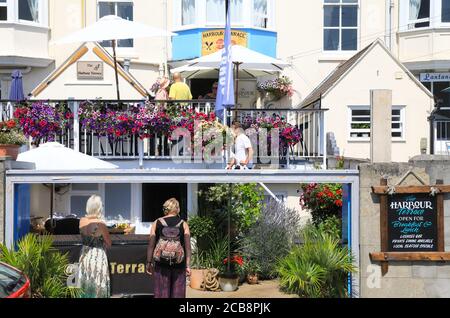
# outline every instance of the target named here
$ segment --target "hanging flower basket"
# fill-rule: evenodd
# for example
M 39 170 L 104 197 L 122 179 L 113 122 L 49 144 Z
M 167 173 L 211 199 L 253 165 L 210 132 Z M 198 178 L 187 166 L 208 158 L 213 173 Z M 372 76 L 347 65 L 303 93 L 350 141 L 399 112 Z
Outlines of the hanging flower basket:
M 265 93 L 267 98 L 271 101 L 277 101 L 286 96 L 292 97 L 293 93 L 292 81 L 288 77 L 284 76 L 283 77 L 258 83 L 257 86 L 258 91 Z

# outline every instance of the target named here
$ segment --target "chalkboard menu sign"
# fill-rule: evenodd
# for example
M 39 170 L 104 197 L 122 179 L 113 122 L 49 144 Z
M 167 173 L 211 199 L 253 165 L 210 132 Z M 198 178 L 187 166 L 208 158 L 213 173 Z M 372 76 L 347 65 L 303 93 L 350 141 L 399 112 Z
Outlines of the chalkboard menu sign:
M 397 194 L 388 196 L 388 216 L 387 220 L 388 234 L 388 250 L 391 252 L 429 252 L 438 251 L 438 216 L 436 202 L 436 197 L 432 196 L 428 193 L 416 193 L 414 194 Z

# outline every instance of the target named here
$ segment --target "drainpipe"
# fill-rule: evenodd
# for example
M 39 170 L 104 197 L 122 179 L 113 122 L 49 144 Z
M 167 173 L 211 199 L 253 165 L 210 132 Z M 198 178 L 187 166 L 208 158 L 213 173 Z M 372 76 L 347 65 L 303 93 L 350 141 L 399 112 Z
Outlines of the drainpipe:
M 388 48 L 392 51 L 392 15 L 394 4 L 393 0 L 386 0 L 386 20 L 385 39 L 385 43 Z

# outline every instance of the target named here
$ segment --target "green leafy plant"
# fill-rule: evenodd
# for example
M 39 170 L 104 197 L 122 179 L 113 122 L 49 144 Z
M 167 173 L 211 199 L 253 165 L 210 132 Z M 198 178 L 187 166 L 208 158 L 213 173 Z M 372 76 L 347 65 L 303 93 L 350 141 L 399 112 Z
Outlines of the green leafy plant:
M 199 239 L 207 237 L 212 235 L 214 231 L 214 220 L 210 217 L 194 216 L 189 219 L 188 223 L 190 231 L 192 237 L 198 240 Z
M 329 235 L 333 238 L 340 240 L 342 236 L 342 221 L 336 216 L 330 216 L 317 225 L 318 230 L 324 233 Z
M 291 249 L 297 236 L 300 222 L 300 216 L 296 210 L 290 209 L 274 200 L 272 200 L 262 208 L 262 212 L 257 222 L 251 227 L 246 235 L 242 240 L 242 250 L 244 255 L 258 264 L 260 268 L 261 279 L 270 279 L 277 276 L 276 267 L 276 262 L 287 255 Z
M 256 222 L 260 214 L 263 205 L 264 193 L 262 188 L 257 184 L 251 183 L 249 184 L 233 184 L 231 187 L 227 184 L 219 184 L 211 186 L 207 189 L 200 192 L 200 196 L 207 202 L 209 203 L 209 208 L 217 214 L 217 219 L 221 224 L 215 224 L 219 228 L 227 219 L 228 212 L 227 207 L 231 188 L 231 214 L 233 226 L 236 227 L 238 234 L 242 235 L 247 232 L 250 227 Z
M 261 267 L 257 261 L 250 259 L 244 259 L 244 262 L 242 267 L 243 273 L 247 275 L 248 274 L 252 275 L 259 274 L 261 271 Z
M 64 298 L 77 297 L 79 294 L 79 289 L 68 287 L 66 283 L 67 277 L 65 272 L 69 262 L 67 255 L 60 253 L 52 247 L 53 239 L 51 236 L 43 236 L 39 237 L 33 234 L 28 234 L 19 241 L 17 245 L 17 251 L 13 249 L 9 249 L 4 245 L 0 245 L 0 261 L 4 262 L 23 271 L 29 277 L 31 287 L 32 297 L 39 298 Z
M 313 298 L 343 298 L 348 297 L 347 290 L 348 274 L 357 272 L 353 262 L 353 258 L 349 250 L 345 247 L 340 246 L 339 240 L 326 233 L 323 232 L 315 226 L 311 225 L 305 228 L 302 233 L 304 244 L 293 248 L 289 255 L 279 261 L 277 267 L 280 279 L 280 284 L 282 289 L 290 293 L 294 293 L 302 297 Z
M 203 252 L 204 262 L 207 268 L 212 268 L 221 269 L 223 265 L 223 260 L 227 257 L 228 251 L 228 239 L 225 237 L 218 236 L 216 237 L 211 237 L 211 242 L 210 246 L 207 250 Z

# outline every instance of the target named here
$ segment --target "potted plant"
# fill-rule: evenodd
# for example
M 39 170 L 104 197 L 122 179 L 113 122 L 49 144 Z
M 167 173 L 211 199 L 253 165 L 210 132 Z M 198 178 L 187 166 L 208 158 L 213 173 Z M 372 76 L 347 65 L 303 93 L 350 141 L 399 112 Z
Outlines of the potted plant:
M 27 140 L 20 130 L 16 119 L 11 119 L 4 122 L 0 122 L 0 156 L 3 157 L 7 156 L 12 157 L 13 160 L 16 160 L 18 155 L 20 146 L 21 146 L 27 142 Z
M 238 271 L 243 265 L 243 258 L 239 255 L 233 255 L 230 260 L 228 257 L 223 260 L 223 266 L 222 271 L 219 277 L 219 283 L 222 291 L 227 292 L 231 292 L 236 291 L 239 285 L 239 275 Z
M 246 260 L 243 266 L 243 270 L 246 275 L 247 284 L 254 285 L 259 283 L 259 274 L 261 270 L 261 268 L 257 262 L 253 260 Z
M 206 269 L 206 266 L 204 266 L 204 257 L 203 253 L 197 250 L 192 256 L 191 265 L 190 286 L 192 289 L 201 290 L 203 289 L 204 278 Z
M 191 266 L 190 287 L 199 290 L 203 289 L 204 283 L 205 272 L 207 269 L 207 254 L 204 248 L 203 239 L 210 236 L 214 229 L 214 223 L 212 219 L 208 217 L 195 216 L 190 218 L 188 222 L 190 229 L 191 236 L 193 239 L 193 251 Z

